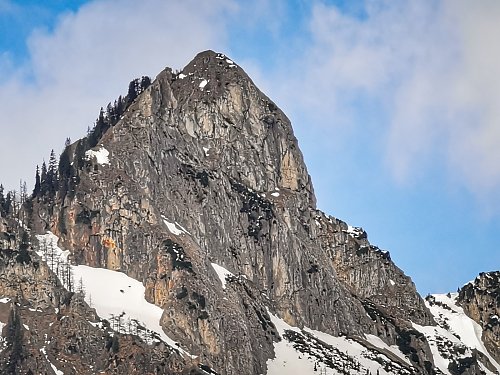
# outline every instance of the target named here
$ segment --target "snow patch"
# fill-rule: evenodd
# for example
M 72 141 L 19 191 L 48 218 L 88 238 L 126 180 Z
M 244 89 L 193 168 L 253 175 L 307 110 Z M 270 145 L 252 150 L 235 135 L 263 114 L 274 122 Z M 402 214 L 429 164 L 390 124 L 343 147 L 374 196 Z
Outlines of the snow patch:
M 204 79 L 204 80 L 201 81 L 199 85 L 199 87 L 202 91 L 207 84 L 208 84 L 209 80 Z
M 211 263 L 212 266 L 220 280 L 222 284 L 223 289 L 227 288 L 226 287 L 226 283 L 227 283 L 226 277 L 231 276 L 235 276 L 234 274 L 229 271 L 225 268 L 215 263 Z
M 277 192 L 273 192 L 272 194 L 271 192 L 271 196 L 275 197 L 279 197 L 280 195 L 281 194 Z
M 164 223 L 172 234 L 177 235 L 185 234 L 190 235 L 190 233 L 178 223 L 176 222 L 170 222 L 163 214 L 162 217 Z
M 179 79 L 183 79 L 187 77 L 188 76 L 182 73 L 181 72 L 178 76 Z
M 357 238 L 361 236 L 363 232 L 363 229 L 360 227 L 355 227 L 348 225 L 348 229 L 343 231 L 345 233 L 355 238 Z
M 0 298 L 0 303 L 7 303 L 11 301 L 12 300 L 8 297 L 2 297 L 4 298 Z
M 389 279 L 390 284 L 393 286 L 396 284 L 392 279 Z
M 342 337 L 335 337 L 325 333 L 306 328 L 303 330 L 289 325 L 281 319 L 272 314 L 267 310 L 272 322 L 282 338 L 281 342 L 274 343 L 275 358 L 267 361 L 267 375 L 293 374 L 308 375 L 318 374 L 336 375 L 340 373 L 359 374 L 369 373 L 382 375 L 391 374 L 411 374 L 412 370 L 393 362 L 385 355 L 373 349 L 368 349 L 356 341 Z M 288 330 L 301 335 L 311 350 L 310 352 L 303 352 L 289 340 L 284 336 Z M 390 351 L 407 363 L 407 359 L 396 349 L 376 342 L 371 344 Z
M 203 150 L 206 157 L 210 156 L 209 155 L 210 148 L 204 147 L 203 146 Z
M 146 301 L 145 296 L 145 288 L 142 283 L 120 272 L 106 269 L 89 267 L 82 265 L 77 266 L 73 266 L 74 277 L 78 280 L 81 278 L 86 290 L 86 302 L 92 305 L 100 317 L 109 320 L 119 316 L 124 326 L 129 319 L 132 321 L 137 321 L 138 325 L 156 333 L 161 339 L 175 349 L 179 349 L 178 344 L 164 333 L 162 328 L 159 323 L 163 312 L 163 309 Z
M 89 150 L 85 152 L 86 160 L 91 160 L 92 158 L 96 158 L 97 163 L 101 165 L 110 164 L 109 157 L 109 151 L 107 150 L 102 146 L 97 150 Z

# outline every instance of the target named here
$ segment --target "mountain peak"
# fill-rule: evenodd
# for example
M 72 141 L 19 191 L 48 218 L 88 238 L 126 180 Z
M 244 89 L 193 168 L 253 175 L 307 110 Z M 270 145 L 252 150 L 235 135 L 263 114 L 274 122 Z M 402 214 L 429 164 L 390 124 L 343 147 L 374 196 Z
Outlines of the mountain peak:
M 197 54 L 186 66 L 183 71 L 189 72 L 196 71 L 200 72 L 204 71 L 213 70 L 220 71 L 238 67 L 236 63 L 226 55 L 222 53 L 215 52 L 211 50 L 207 50 Z
M 183 149 L 189 163 L 198 164 L 204 168 L 222 171 L 246 186 L 257 191 L 269 191 L 275 188 L 282 188 L 303 192 L 307 203 L 314 205 L 314 195 L 309 175 L 288 118 L 266 95 L 259 90 L 245 72 L 232 60 L 223 54 L 212 51 L 204 51 L 196 56 L 181 72 L 173 73 L 168 69 L 158 76 L 149 89 L 142 94 L 134 108 L 157 123 L 162 122 L 170 129 L 175 127 L 175 146 L 178 150 Z M 132 120 L 126 115 L 119 127 L 129 128 Z M 207 157 L 204 149 L 210 150 Z M 187 155 L 196 156 L 196 160 Z
M 20 249 L 0 251 L 0 271 L 9 277 L 0 280 L 0 322 L 8 325 L 7 346 L 0 354 L 0 368 L 18 366 L 18 373 L 45 372 L 44 367 L 63 372 L 173 373 L 252 374 L 314 373 L 343 374 L 482 374 L 478 360 L 495 370 L 497 353 L 483 361 L 473 350 L 488 352 L 481 346 L 468 349 L 456 344 L 457 351 L 441 349 L 461 339 L 447 331 L 448 324 L 430 311 L 461 301 L 451 297 L 426 306 L 411 280 L 393 263 L 388 253 L 370 244 L 366 233 L 316 209 L 312 184 L 288 118 L 252 81 L 231 58 L 211 50 L 198 54 L 180 73 L 167 68 L 151 83 L 148 77 L 131 82 L 127 96 L 101 113 L 92 133 L 64 149 L 58 168 L 54 159 L 40 180 L 38 192 L 26 200 L 22 209 L 7 209 L 8 219 L 0 221 L 0 247 Z M 462 309 L 484 325 L 484 336 L 498 349 L 498 309 L 494 304 L 498 294 L 478 287 L 467 293 L 463 288 Z M 483 275 L 484 283 L 496 279 L 496 275 Z M 78 370 L 69 368 L 74 360 L 81 364 Z M 32 330 L 20 322 L 36 322 L 33 326 Z M 453 310 L 461 322 L 462 310 Z M 68 335 L 69 331 L 74 340 L 68 347 Z

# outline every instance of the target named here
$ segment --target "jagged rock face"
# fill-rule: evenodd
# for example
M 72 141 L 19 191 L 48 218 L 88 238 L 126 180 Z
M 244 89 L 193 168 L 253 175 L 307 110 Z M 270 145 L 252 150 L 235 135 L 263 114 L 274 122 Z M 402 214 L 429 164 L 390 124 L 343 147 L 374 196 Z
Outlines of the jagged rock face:
M 0 249 L 12 249 L 17 247 L 16 236 L 12 228 L 7 219 L 0 216 Z
M 423 325 L 433 325 L 434 321 L 424 302 L 416 291 L 415 286 L 409 277 L 404 274 L 391 260 L 389 252 L 380 250 L 378 247 L 371 245 L 367 239 L 367 234 L 361 228 L 351 227 L 339 220 L 332 218 L 325 220 L 320 214 L 317 218 L 317 222 L 321 227 L 322 233 L 321 238 L 324 249 L 331 255 L 338 277 L 347 284 L 352 291 L 360 298 L 367 299 L 376 304 L 383 307 L 386 313 L 393 317 L 410 321 Z
M 477 278 L 460 289 L 458 297 L 458 302 L 463 308 L 467 315 L 480 324 L 483 329 L 483 340 L 490 354 L 494 357 L 496 361 L 500 362 L 500 272 L 489 272 L 481 273 Z
M 266 359 L 271 358 L 276 333 L 266 311 L 268 306 L 291 325 L 304 326 L 333 334 L 361 335 L 365 332 L 377 333 L 391 345 L 409 328 L 408 319 L 427 324 L 431 319 L 412 283 L 390 260 L 361 239 L 348 235 L 345 224 L 327 218 L 316 210 L 312 185 L 288 119 L 253 83 L 241 69 L 223 55 L 208 51 L 200 54 L 178 75 L 167 69 L 132 104 L 118 123 L 107 131 L 96 148 L 87 153 L 83 168 L 76 172 L 80 182 L 74 195 L 56 198 L 54 206 L 34 201 L 32 219 L 34 228 L 51 230 L 61 238 L 63 246 L 71 251 L 74 262 L 123 271 L 144 283 L 148 300 L 164 308 L 162 325 L 169 334 L 221 373 L 266 373 Z M 418 347 L 419 360 L 413 362 L 425 371 L 423 363 L 428 360 L 426 342 L 416 344 L 415 337 L 407 334 L 406 347 Z M 211 263 L 222 265 L 237 276 L 223 289 Z M 367 314 L 376 310 L 383 319 Z

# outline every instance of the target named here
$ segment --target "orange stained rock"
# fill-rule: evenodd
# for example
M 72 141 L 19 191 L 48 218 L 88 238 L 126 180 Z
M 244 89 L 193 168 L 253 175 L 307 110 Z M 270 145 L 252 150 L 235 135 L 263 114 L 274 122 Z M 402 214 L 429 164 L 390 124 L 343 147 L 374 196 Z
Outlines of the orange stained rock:
M 102 240 L 102 244 L 106 247 L 110 249 L 114 249 L 116 248 L 116 244 L 114 240 L 110 238 L 105 238 Z

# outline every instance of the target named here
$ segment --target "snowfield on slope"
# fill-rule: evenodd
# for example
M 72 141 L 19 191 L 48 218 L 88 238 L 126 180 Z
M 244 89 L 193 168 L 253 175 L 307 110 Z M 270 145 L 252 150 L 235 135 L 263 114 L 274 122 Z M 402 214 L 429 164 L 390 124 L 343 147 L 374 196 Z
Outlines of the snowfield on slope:
M 324 374 L 328 375 L 359 374 L 378 374 L 383 375 L 416 374 L 416 370 L 409 365 L 401 365 L 393 362 L 383 354 L 377 351 L 369 349 L 355 341 L 344 337 L 337 337 L 318 331 L 305 328 L 304 330 L 291 326 L 268 311 L 271 320 L 282 338 L 280 342 L 274 343 L 275 358 L 267 361 L 267 375 L 305 375 Z M 401 358 L 401 362 L 408 363 L 408 359 L 398 350 L 383 343 L 380 347 L 378 341 L 369 338 L 370 343 L 380 349 L 390 349 L 394 354 Z
M 450 352 L 460 347 L 464 352 L 460 358 L 472 357 L 472 349 L 475 349 L 483 353 L 500 374 L 500 366 L 491 356 L 485 347 L 482 341 L 482 328 L 473 320 L 467 316 L 461 307 L 456 304 L 457 293 L 451 293 L 449 294 L 435 294 L 430 296 L 434 298 L 435 302 L 431 304 L 427 299 L 425 302 L 439 326 L 423 326 L 413 323 L 414 328 L 425 335 L 429 343 L 434 358 L 435 364 L 444 374 L 452 375 L 448 369 L 450 362 L 449 358 Z M 481 364 L 483 371 L 487 374 L 495 374 Z
M 95 268 L 82 265 L 76 266 L 70 265 L 73 275 L 73 285 L 78 286 L 81 280 L 85 293 L 85 301 L 94 308 L 101 318 L 111 321 L 119 317 L 121 323 L 125 326 L 131 321 L 137 321 L 139 326 L 155 333 L 164 342 L 184 354 L 190 354 L 182 350 L 176 342 L 166 335 L 159 323 L 163 312 L 162 308 L 145 301 L 145 288 L 142 283 L 120 272 L 101 268 Z M 68 284 L 60 278 L 60 264 L 68 260 L 69 252 L 57 247 L 58 237 L 50 232 L 46 234 L 37 236 L 41 248 L 46 250 L 37 252 L 49 266 L 58 276 L 63 284 Z

